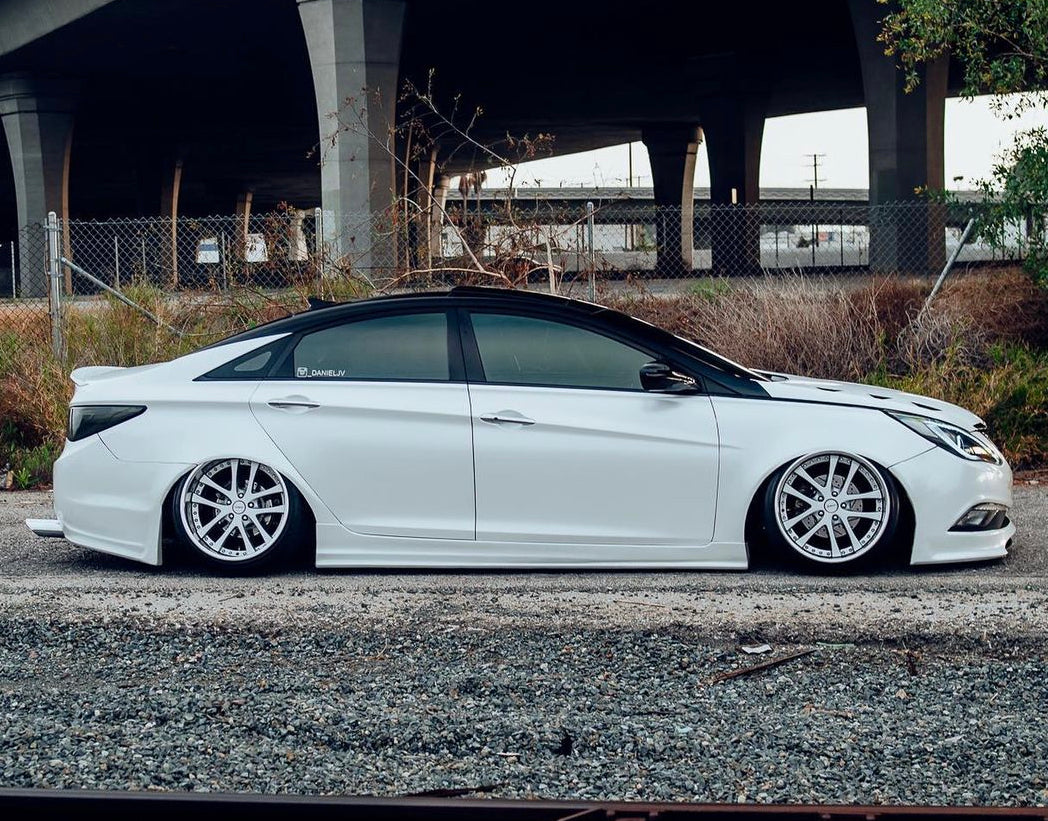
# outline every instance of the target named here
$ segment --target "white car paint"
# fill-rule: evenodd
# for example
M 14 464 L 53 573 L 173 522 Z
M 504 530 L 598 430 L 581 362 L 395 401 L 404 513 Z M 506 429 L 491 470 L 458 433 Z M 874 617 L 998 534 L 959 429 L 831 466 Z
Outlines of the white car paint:
M 716 422 L 709 396 L 656 394 L 621 391 L 476 384 L 469 387 L 473 416 L 477 511 L 477 539 L 494 542 L 530 542 L 581 545 L 629 544 L 702 547 L 712 541 L 716 511 L 719 450 Z M 508 412 L 535 422 L 485 422 L 483 418 Z
M 1004 556 L 1015 526 L 986 533 L 950 533 L 948 528 L 972 505 L 987 500 L 1012 506 L 1009 466 L 967 461 L 936 447 L 881 411 L 887 409 L 922 413 L 971 428 L 980 420 L 956 406 L 895 391 L 795 377 L 764 383 L 768 398 L 446 383 L 196 380 L 203 373 L 281 337 L 271 335 L 209 348 L 160 365 L 128 369 L 97 367 L 74 371 L 75 404 L 144 404 L 149 412 L 77 442 L 69 442 L 55 466 L 55 504 L 58 528 L 74 543 L 149 564 L 161 565 L 162 509 L 170 490 L 198 464 L 237 456 L 271 465 L 298 489 L 316 518 L 318 567 L 463 567 L 746 568 L 746 515 L 762 484 L 776 469 L 807 453 L 836 449 L 855 453 L 890 471 L 914 505 L 917 522 L 912 559 L 916 565 Z

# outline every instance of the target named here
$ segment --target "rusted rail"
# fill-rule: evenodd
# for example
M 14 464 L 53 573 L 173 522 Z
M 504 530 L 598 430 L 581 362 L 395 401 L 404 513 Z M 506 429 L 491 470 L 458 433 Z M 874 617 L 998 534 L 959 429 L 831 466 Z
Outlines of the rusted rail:
M 968 821 L 1005 818 L 1048 819 L 1048 808 L 847 806 L 839 805 L 753 805 L 492 800 L 482 799 L 332 797 L 136 792 L 100 792 L 28 789 L 0 789 L 0 814 L 9 819 L 87 816 L 114 821 L 170 818 L 193 819 L 250 817 L 254 819 L 364 819 L 378 821 L 592 821 L 764 821 L 779 818 L 797 821 Z

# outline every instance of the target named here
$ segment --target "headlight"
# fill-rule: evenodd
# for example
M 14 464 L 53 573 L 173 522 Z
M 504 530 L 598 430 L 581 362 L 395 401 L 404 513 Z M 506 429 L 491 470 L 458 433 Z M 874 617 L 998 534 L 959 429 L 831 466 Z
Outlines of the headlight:
M 940 420 L 927 417 L 891 411 L 886 411 L 888 415 L 905 425 L 922 437 L 968 460 L 1001 464 L 1001 459 L 996 450 L 989 441 L 979 434 Z
M 139 415 L 147 409 L 143 406 L 124 406 L 106 405 L 88 406 L 70 406 L 67 437 L 71 441 L 77 441 L 103 431 Z

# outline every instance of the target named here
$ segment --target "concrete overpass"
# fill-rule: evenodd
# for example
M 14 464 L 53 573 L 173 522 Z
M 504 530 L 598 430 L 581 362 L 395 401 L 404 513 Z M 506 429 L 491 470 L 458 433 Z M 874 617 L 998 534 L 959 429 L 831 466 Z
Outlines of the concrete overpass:
M 700 137 L 708 145 L 713 203 L 756 202 L 763 122 L 769 116 L 862 105 L 868 107 L 871 204 L 913 199 L 916 186 L 943 184 L 943 104 L 951 84 L 948 64 L 930 66 L 918 91 L 904 96 L 901 76 L 875 39 L 884 7 L 873 0 L 801 0 L 794 4 L 603 0 L 535 0 L 524 10 L 477 0 L 0 0 L 0 115 L 10 167 L 0 162 L 0 234 L 42 220 L 48 210 L 79 218 L 146 215 L 194 215 L 268 209 L 285 200 L 301 208 L 322 204 L 333 226 L 385 209 L 404 182 L 384 148 L 360 133 L 337 134 L 331 114 L 369 89 L 363 125 L 382 140 L 406 110 L 397 95 L 406 79 L 424 87 L 432 69 L 435 98 L 443 110 L 484 108 L 473 134 L 480 142 L 499 141 L 507 134 L 551 132 L 558 154 L 642 139 L 650 152 L 656 203 L 682 208 L 681 219 L 661 232 L 660 265 L 688 267 L 695 154 Z M 451 133 L 420 149 L 401 136 L 392 142 L 438 197 L 451 174 L 491 162 Z M 879 268 L 928 268 L 942 255 L 941 242 L 883 242 Z M 731 244 L 714 250 L 715 257 L 738 252 Z

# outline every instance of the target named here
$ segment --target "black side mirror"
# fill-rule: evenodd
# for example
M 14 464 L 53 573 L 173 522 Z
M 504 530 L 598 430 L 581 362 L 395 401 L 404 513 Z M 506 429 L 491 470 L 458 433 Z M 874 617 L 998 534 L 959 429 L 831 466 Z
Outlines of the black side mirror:
M 642 366 L 639 373 L 642 388 L 646 391 L 660 393 L 693 393 L 698 391 L 698 387 L 693 380 L 675 373 L 668 364 L 661 362 L 651 362 Z

